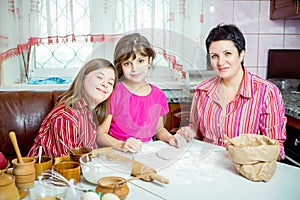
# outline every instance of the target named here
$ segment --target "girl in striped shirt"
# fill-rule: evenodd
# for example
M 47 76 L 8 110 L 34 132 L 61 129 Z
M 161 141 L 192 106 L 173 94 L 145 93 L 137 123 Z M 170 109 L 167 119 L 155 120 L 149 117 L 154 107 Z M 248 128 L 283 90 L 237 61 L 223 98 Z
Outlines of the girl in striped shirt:
M 283 143 L 286 138 L 286 121 L 284 104 L 281 92 L 275 85 L 270 82 L 250 73 L 244 65 L 245 47 L 245 40 L 243 35 L 239 29 L 233 25 L 219 25 L 211 30 L 206 40 L 206 47 L 210 60 L 211 65 L 218 76 L 202 82 L 197 86 L 193 100 L 190 117 L 190 123 L 188 127 L 184 127 L 177 132 L 187 139 L 196 138 L 218 145 L 225 146 L 224 137 L 225 133 L 229 138 L 248 133 L 265 135 L 272 139 L 278 140 L 280 144 L 280 158 L 284 159 L 285 155 Z
M 27 155 L 32 157 L 38 155 L 39 146 L 42 146 L 44 155 L 52 157 L 58 157 L 68 155 L 68 151 L 63 143 L 71 148 L 87 147 L 96 148 L 97 127 L 104 121 L 107 116 L 108 110 L 108 98 L 111 94 L 117 80 L 117 73 L 116 69 L 108 60 L 98 58 L 100 59 L 94 59 L 88 62 L 82 67 L 68 90 L 59 97 L 57 105 L 53 109 L 44 119 L 40 127 L 39 132 L 34 141 L 34 143 Z

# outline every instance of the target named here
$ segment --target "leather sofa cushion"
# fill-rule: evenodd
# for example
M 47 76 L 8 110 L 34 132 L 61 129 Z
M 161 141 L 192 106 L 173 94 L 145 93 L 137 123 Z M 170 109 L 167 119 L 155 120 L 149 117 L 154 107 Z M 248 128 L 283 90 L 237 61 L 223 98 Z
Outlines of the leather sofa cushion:
M 64 91 L 9 91 L 7 92 L 0 92 L 0 140 L 1 144 L 0 146 L 0 150 L 4 155 L 7 159 L 11 160 L 16 157 L 15 151 L 8 135 L 10 131 L 15 131 L 18 143 L 22 156 L 27 156 L 28 151 L 29 151 L 38 132 L 41 124 L 46 115 L 51 111 L 55 104 L 57 97 Z

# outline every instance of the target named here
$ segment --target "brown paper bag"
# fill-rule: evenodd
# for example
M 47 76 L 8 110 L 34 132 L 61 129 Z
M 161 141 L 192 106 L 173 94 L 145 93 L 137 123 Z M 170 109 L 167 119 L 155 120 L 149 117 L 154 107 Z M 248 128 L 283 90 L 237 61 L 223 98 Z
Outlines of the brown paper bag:
M 235 167 L 240 174 L 249 179 L 253 181 L 267 181 L 271 179 L 275 172 L 277 164 L 276 161 L 279 155 L 280 148 L 278 140 L 273 140 L 267 137 L 262 135 L 252 134 L 244 134 L 237 137 L 233 138 L 229 140 L 228 153 L 229 156 L 233 162 Z

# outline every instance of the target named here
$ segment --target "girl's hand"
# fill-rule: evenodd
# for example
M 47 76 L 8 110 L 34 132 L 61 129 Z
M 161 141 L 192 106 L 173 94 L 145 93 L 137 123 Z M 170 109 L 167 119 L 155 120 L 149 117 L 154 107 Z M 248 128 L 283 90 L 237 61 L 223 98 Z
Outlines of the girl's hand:
M 183 127 L 179 129 L 176 133 L 180 135 L 188 142 L 192 140 L 192 139 L 196 137 L 196 131 L 187 126 L 185 127 Z
M 181 148 L 185 146 L 187 142 L 187 140 L 179 134 L 175 134 L 171 139 L 170 137 L 169 144 L 178 148 Z
M 141 151 L 142 149 L 142 141 L 138 139 L 136 139 L 132 137 L 131 137 L 127 139 L 124 144 L 123 149 L 124 152 L 129 152 L 136 153 Z
M 181 148 L 182 147 L 180 141 L 178 141 L 177 137 L 173 136 L 169 138 L 168 142 L 169 144 L 178 148 Z M 185 140 L 184 142 L 186 143 Z
M 167 138 L 167 142 L 171 145 L 177 147 L 177 141 L 175 137 L 173 136 L 175 135 L 171 135 Z

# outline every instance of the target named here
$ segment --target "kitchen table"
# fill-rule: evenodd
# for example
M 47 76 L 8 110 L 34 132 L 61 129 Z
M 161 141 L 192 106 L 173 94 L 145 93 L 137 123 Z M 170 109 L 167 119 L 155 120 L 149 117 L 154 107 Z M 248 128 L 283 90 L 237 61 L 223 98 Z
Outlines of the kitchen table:
M 179 154 L 173 154 L 173 159 L 169 160 L 163 153 L 170 147 L 166 142 L 159 141 L 144 143 L 142 152 L 134 155 L 135 160 L 143 163 L 148 166 L 155 168 L 158 174 L 170 180 L 169 184 L 161 184 L 156 181 L 152 182 L 148 182 L 141 180 L 135 180 L 128 183 L 129 189 L 129 193 L 126 200 L 153 200 L 157 199 L 180 200 L 184 199 L 193 200 L 205 199 L 252 200 L 268 199 L 277 200 L 299 200 L 300 178 L 300 168 L 277 162 L 277 168 L 273 177 L 267 182 L 255 182 L 247 179 L 240 175 L 234 167 L 232 162 L 228 156 L 225 148 L 197 140 L 192 140 L 182 149 L 175 152 Z M 67 199 L 80 200 L 82 192 L 69 190 Z M 95 189 L 97 185 L 89 184 L 83 177 L 79 185 L 85 189 Z
M 169 179 L 170 183 L 167 185 L 160 184 L 156 182 L 146 182 L 141 180 L 137 180 L 132 183 L 153 193 L 164 199 L 170 199 L 174 200 L 178 199 L 224 199 L 233 200 L 237 199 L 248 200 L 270 199 L 275 200 L 279 199 L 292 200 L 300 200 L 300 168 L 277 162 L 277 168 L 273 177 L 267 182 L 255 182 L 247 179 L 238 173 L 228 155 L 225 148 L 197 140 L 192 140 L 185 148 L 176 161 L 164 160 L 159 161 L 159 158 L 155 158 L 155 152 L 158 152 L 167 147 L 167 144 L 161 141 L 146 143 L 143 147 L 143 152 L 135 155 L 136 160 L 148 165 L 156 168 L 159 174 Z
M 129 191 L 128 195 L 126 199 L 127 200 L 140 200 L 144 199 L 155 200 L 161 200 L 161 197 L 140 187 L 134 184 L 131 184 L 130 182 L 128 183 Z M 81 195 L 82 197 L 83 193 L 82 191 L 71 188 L 69 188 L 65 199 L 68 200 L 81 200 Z M 83 189 L 96 191 L 95 190 L 95 189 L 97 185 L 89 183 L 82 177 L 80 183 L 76 184 Z M 25 200 L 29 200 L 29 196 L 23 199 Z

